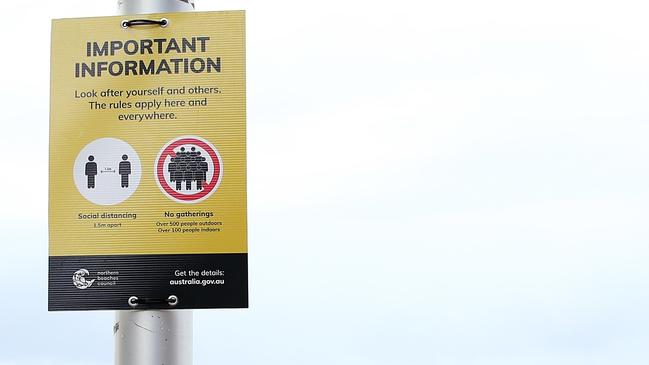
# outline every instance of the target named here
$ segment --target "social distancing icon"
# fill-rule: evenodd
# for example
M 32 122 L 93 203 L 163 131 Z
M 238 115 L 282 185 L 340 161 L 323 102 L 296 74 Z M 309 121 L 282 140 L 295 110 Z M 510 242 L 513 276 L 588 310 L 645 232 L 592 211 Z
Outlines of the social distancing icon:
M 196 203 L 204 200 L 214 193 L 221 181 L 223 171 L 221 158 L 216 148 L 206 140 L 196 136 L 183 136 L 170 141 L 162 148 L 156 160 L 155 171 L 156 181 L 161 191 L 172 200 L 184 203 Z
M 99 205 L 112 205 L 120 203 L 129 198 L 136 190 L 141 178 L 141 166 L 139 156 L 129 144 L 119 139 L 113 138 L 100 138 L 89 143 L 78 153 L 73 170 L 74 181 L 79 193 L 92 203 Z

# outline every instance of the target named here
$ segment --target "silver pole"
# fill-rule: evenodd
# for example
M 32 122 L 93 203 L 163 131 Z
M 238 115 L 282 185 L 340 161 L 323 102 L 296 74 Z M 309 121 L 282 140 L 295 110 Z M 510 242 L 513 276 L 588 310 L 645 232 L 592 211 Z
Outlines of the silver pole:
M 118 0 L 118 10 L 121 15 L 143 14 L 148 13 L 169 12 L 194 11 L 194 0 Z
M 115 365 L 192 365 L 193 359 L 193 318 L 192 311 L 178 310 L 136 310 L 134 311 L 117 311 L 114 328 L 115 346 L 114 351 Z
M 131 311 L 117 311 L 113 328 L 115 341 L 114 354 L 114 365 L 193 365 L 193 313 L 189 310 L 133 310 Z M 164 12 L 190 11 L 194 9 L 192 0 L 118 0 L 119 14 L 124 15 Z

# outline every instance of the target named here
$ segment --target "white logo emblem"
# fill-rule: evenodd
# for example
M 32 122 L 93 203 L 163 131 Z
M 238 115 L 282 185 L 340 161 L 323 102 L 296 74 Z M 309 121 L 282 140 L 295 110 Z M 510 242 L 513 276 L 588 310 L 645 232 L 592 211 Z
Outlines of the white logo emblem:
M 89 275 L 89 271 L 85 269 L 81 269 L 77 271 L 73 275 L 72 279 L 75 286 L 79 289 L 86 289 L 90 287 L 94 283 L 96 279 L 88 280 L 86 280 L 86 276 Z

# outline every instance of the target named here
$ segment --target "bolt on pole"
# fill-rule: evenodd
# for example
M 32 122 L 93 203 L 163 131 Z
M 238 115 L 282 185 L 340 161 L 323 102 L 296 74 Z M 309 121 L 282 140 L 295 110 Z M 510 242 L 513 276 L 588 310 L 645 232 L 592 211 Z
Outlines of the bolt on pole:
M 114 330 L 114 365 L 193 365 L 193 313 L 189 310 L 132 310 L 128 311 L 116 311 Z M 150 13 L 190 11 L 194 10 L 193 0 L 118 0 L 118 7 L 119 15 L 129 15 Z

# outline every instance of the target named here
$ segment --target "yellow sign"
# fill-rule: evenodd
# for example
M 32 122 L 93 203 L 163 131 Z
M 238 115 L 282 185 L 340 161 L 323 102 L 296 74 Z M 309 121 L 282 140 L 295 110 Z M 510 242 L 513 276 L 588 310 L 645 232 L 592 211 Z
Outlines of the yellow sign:
M 215 300 L 208 307 L 247 307 L 247 252 L 245 86 L 245 28 L 243 11 L 153 14 L 136 17 L 164 24 L 133 23 L 124 27 L 124 17 L 112 17 L 54 20 L 52 27 L 50 148 L 49 238 L 50 242 L 50 309 L 120 309 L 126 305 L 125 296 L 139 286 L 144 275 L 162 276 L 161 283 L 150 283 L 160 291 L 140 294 L 165 296 L 167 292 L 182 292 L 192 288 L 213 288 L 208 294 L 217 297 L 238 287 L 239 301 L 224 303 Z M 102 306 L 92 306 L 87 298 L 102 298 L 113 302 Z M 117 297 L 110 297 L 116 288 L 125 288 Z M 76 301 L 74 308 L 61 303 Z M 194 303 L 183 307 L 207 307 Z M 237 257 L 237 265 L 226 260 Z M 137 275 L 122 274 L 135 270 Z M 95 272 L 84 266 L 94 266 Z

